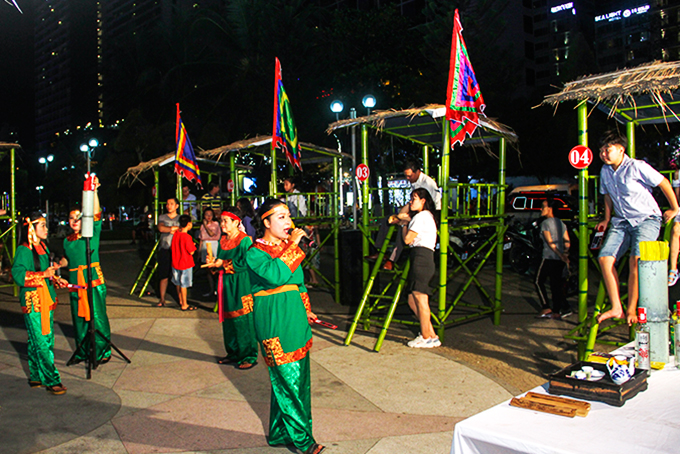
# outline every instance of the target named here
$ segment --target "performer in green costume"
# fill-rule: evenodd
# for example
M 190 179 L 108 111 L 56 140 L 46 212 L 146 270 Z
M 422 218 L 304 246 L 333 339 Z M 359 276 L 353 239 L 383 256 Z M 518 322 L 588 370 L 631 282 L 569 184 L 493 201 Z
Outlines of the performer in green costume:
M 22 219 L 21 238 L 22 243 L 17 249 L 12 269 L 12 275 L 15 282 L 20 287 L 20 299 L 28 336 L 27 348 L 28 352 L 29 382 L 30 387 L 46 386 L 47 391 L 57 395 L 65 393 L 67 389 L 62 385 L 59 373 L 54 362 L 54 334 L 52 330 L 52 310 L 58 304 L 54 285 L 64 287 L 68 283 L 55 275 L 58 265 L 50 266 L 49 251 L 44 241 L 47 237 L 46 219 L 39 212 Z
M 269 445 L 292 444 L 306 454 L 319 454 L 326 448 L 316 443 L 313 437 L 312 428 L 309 351 L 312 345 L 312 335 L 310 323 L 317 318 L 312 312 L 304 281 L 304 273 L 300 265 L 305 256 L 298 244 L 304 233 L 301 229 L 295 229 L 289 234 L 292 224 L 288 207 L 279 200 L 268 198 L 258 211 L 255 221 L 258 231 L 258 238 L 246 257 L 254 299 L 253 312 L 256 336 L 261 346 L 263 356 L 268 366 L 272 388 L 270 410 L 270 427 L 268 441 Z
M 257 342 L 255 338 L 252 318 L 253 300 L 249 276 L 245 260 L 247 251 L 252 245 L 252 240 L 248 235 L 239 230 L 242 221 L 237 214 L 239 209 L 233 207 L 227 207 L 221 214 L 220 225 L 224 234 L 220 240 L 216 260 L 208 255 L 206 260 L 209 267 L 219 269 L 220 274 L 218 284 L 218 307 L 219 319 L 222 325 L 225 349 L 228 355 L 217 362 L 221 364 L 236 363 L 238 368 L 243 370 L 253 368 L 257 363 Z
M 110 335 L 110 327 L 106 309 L 106 300 L 107 290 L 103 274 L 99 262 L 100 237 L 102 228 L 101 209 L 96 188 L 95 190 L 94 201 L 94 224 L 93 235 L 90 240 L 91 256 L 93 306 L 95 327 L 106 339 L 97 334 L 95 343 L 96 349 L 96 358 L 98 362 L 105 363 L 111 359 Z M 82 213 L 78 210 L 72 210 L 69 214 L 69 225 L 73 231 L 63 242 L 66 260 L 62 260 L 61 266 L 69 266 L 69 283 L 84 287 L 88 287 L 87 274 L 86 241 L 81 235 L 81 217 Z M 76 346 L 81 345 L 74 358 L 75 364 L 84 361 L 88 358 L 89 341 L 82 342 L 87 334 L 89 321 L 91 316 L 88 303 L 87 290 L 85 288 L 70 293 L 71 310 L 75 335 Z M 95 176 L 95 188 L 99 186 L 98 180 Z

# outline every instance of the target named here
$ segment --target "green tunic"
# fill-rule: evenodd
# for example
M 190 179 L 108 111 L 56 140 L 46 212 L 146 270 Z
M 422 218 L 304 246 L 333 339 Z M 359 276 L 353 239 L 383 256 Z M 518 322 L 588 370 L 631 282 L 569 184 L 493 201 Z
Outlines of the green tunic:
M 17 249 L 12 269 L 12 275 L 15 282 L 20 288 L 20 299 L 28 336 L 27 348 L 28 352 L 29 380 L 33 382 L 39 382 L 46 386 L 54 386 L 61 383 L 60 375 L 54 363 L 54 334 L 52 328 L 52 309 L 57 301 L 56 293 L 52 281 L 36 276 L 36 272 L 43 271 L 50 267 L 49 252 L 46 247 L 39 255 L 40 270 L 35 269 L 33 251 L 24 245 L 20 245 Z M 43 334 L 40 309 L 43 304 L 49 305 L 49 317 L 44 320 L 49 327 L 49 333 Z M 40 298 L 38 287 L 45 283 L 53 305 Z
M 218 285 L 219 305 L 219 317 L 222 324 L 225 348 L 228 358 L 238 364 L 248 363 L 253 365 L 257 360 L 257 342 L 255 338 L 252 313 L 253 305 L 249 275 L 245 259 L 247 251 L 252 245 L 252 241 L 249 236 L 241 232 L 235 239 L 227 240 L 225 236 L 220 240 L 216 258 L 226 261 L 221 271 Z
M 90 239 L 93 288 L 93 304 L 95 329 L 99 331 L 106 339 L 96 335 L 95 345 L 97 362 L 111 357 L 110 337 L 111 335 L 109 321 L 106 310 L 106 301 L 107 289 L 99 262 L 100 237 L 102 228 L 102 220 L 95 220 L 94 225 L 93 237 Z M 81 280 L 80 284 L 87 281 L 86 240 L 75 233 L 64 239 L 64 252 L 69 263 L 69 283 L 79 285 L 79 273 Z M 86 359 L 89 343 L 82 340 L 86 337 L 89 323 L 82 312 L 79 317 L 79 292 L 70 292 L 71 310 L 75 335 L 76 346 L 81 346 L 76 353 L 75 360 L 82 361 Z M 86 295 L 84 302 L 88 301 Z
M 312 425 L 309 350 L 312 344 L 312 334 L 307 318 L 309 301 L 304 283 L 304 274 L 300 264 L 305 256 L 298 246 L 284 241 L 275 247 L 257 239 L 256 245 L 248 251 L 246 259 L 249 270 L 254 298 L 253 314 L 256 336 L 269 369 L 272 388 L 270 414 L 270 426 L 268 443 L 272 445 L 293 443 L 298 449 L 305 451 L 315 442 L 312 433 Z

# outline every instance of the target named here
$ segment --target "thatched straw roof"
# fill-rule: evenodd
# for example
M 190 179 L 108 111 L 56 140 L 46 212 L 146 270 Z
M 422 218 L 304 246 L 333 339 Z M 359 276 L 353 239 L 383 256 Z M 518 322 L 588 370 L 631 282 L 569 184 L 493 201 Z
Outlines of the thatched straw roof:
M 199 163 L 204 162 L 214 165 L 227 166 L 227 161 L 221 161 L 231 153 L 245 152 L 270 156 L 271 135 L 262 135 L 247 139 L 241 140 L 228 145 L 209 150 L 202 150 L 197 152 L 197 159 Z M 137 180 L 142 173 L 170 163 L 174 161 L 175 153 L 169 153 L 131 167 L 120 177 L 118 185 L 127 184 L 131 186 Z M 345 158 L 351 158 L 350 155 L 335 150 L 301 142 L 302 154 L 302 165 L 329 161 L 336 157 Z M 286 160 L 285 156 L 281 153 L 277 153 L 277 159 Z M 240 168 L 248 168 L 244 166 L 236 166 Z
M 441 147 L 442 133 L 442 124 L 445 114 L 445 106 L 438 104 L 430 104 L 423 107 L 400 110 L 393 110 L 377 111 L 371 115 L 352 119 L 341 120 L 329 125 L 326 132 L 330 134 L 337 130 L 363 124 L 367 124 L 371 127 L 383 132 L 390 134 L 424 145 L 430 145 L 436 147 Z M 482 128 L 477 128 L 473 136 L 465 141 L 466 145 L 473 145 L 481 143 L 497 141 L 500 136 L 512 143 L 517 142 L 518 138 L 512 129 L 483 115 L 479 117 Z
M 0 142 L 0 150 L 5 149 L 9 149 L 13 148 L 17 149 L 21 149 L 21 145 L 20 145 L 16 143 L 8 143 Z
M 551 105 L 556 107 L 560 103 L 565 101 L 590 102 L 621 122 L 634 121 L 639 124 L 663 123 L 680 121 L 680 93 L 676 93 L 680 86 L 680 62 L 660 62 L 656 61 L 633 68 L 597 75 L 587 76 L 566 84 L 560 92 L 546 96 L 541 105 Z

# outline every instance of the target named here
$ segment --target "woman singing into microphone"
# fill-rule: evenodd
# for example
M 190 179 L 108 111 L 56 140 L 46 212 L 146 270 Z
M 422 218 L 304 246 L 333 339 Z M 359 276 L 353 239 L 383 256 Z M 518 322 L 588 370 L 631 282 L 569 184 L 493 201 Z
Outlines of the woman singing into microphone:
M 254 300 L 253 311 L 256 336 L 269 371 L 272 387 L 270 413 L 270 427 L 268 441 L 269 445 L 283 445 L 292 444 L 306 454 L 319 454 L 326 448 L 316 443 L 312 434 L 312 428 L 309 349 L 312 345 L 312 334 L 310 324 L 316 317 L 311 308 L 307 291 L 304 285 L 304 272 L 300 265 L 305 256 L 298 244 L 304 233 L 300 228 L 289 233 L 292 223 L 288 207 L 278 199 L 267 199 L 259 209 L 254 220 L 258 238 L 246 256 Z

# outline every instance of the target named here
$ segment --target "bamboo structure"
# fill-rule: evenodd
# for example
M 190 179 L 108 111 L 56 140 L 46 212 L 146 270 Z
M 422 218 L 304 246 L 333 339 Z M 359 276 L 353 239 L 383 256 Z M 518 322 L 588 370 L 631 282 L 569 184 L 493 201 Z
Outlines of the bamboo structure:
M 563 102 L 577 101 L 577 110 L 579 143 L 588 147 L 588 105 L 594 106 L 621 124 L 625 125 L 629 146 L 627 152 L 631 158 L 635 157 L 635 139 L 636 127 L 640 125 L 667 124 L 680 121 L 680 91 L 680 62 L 654 62 L 636 67 L 599 75 L 587 76 L 566 84 L 560 92 L 546 96 L 541 105 L 548 105 L 555 108 Z M 596 317 L 607 309 L 606 293 L 602 282 L 600 282 L 593 315 L 589 317 L 587 304 L 588 294 L 588 262 L 595 259 L 588 249 L 590 230 L 596 223 L 596 214 L 590 214 L 588 210 L 589 194 L 589 181 L 594 181 L 597 188 L 597 177 L 588 176 L 588 170 L 579 170 L 579 305 L 579 324 L 566 337 L 577 341 L 579 346 L 579 359 L 586 359 L 593 351 L 596 343 L 620 345 L 626 342 L 612 342 L 597 336 L 624 322 L 620 322 L 601 330 Z M 592 195 L 597 199 L 597 192 Z
M 336 302 L 340 302 L 340 288 L 339 231 L 341 224 L 340 211 L 340 179 L 341 160 L 352 157 L 341 152 L 307 143 L 300 143 L 303 155 L 303 165 L 332 162 L 333 170 L 333 187 L 329 192 L 321 193 L 314 192 L 304 193 L 296 193 L 295 197 L 304 197 L 310 211 L 305 218 L 293 218 L 297 224 L 322 226 L 330 231 L 313 253 L 305 259 L 303 265 L 315 270 L 323 281 L 323 285 L 333 291 Z M 239 141 L 210 150 L 201 150 L 196 154 L 199 165 L 215 166 L 227 168 L 228 175 L 235 185 L 229 196 L 228 203 L 235 206 L 237 198 L 245 196 L 257 204 L 261 203 L 266 196 L 251 196 L 243 194 L 242 176 L 252 168 L 237 163 L 237 157 L 243 153 L 268 157 L 272 159 L 271 170 L 271 178 L 268 196 L 278 198 L 288 202 L 289 194 L 277 192 L 277 167 L 287 162 L 285 156 L 277 156 L 276 150 L 271 150 L 271 136 L 258 136 Z M 155 190 L 154 211 L 154 221 L 157 225 L 161 205 L 158 173 L 160 168 L 174 163 L 174 153 L 170 153 L 130 168 L 119 180 L 119 185 L 124 184 L 132 185 L 136 181 L 141 181 L 141 174 L 153 170 Z M 312 265 L 312 261 L 323 245 L 330 242 L 333 244 L 333 275 L 327 276 Z M 156 248 L 155 247 L 139 274 L 130 293 L 134 292 L 140 282 L 145 281 L 139 296 L 143 294 L 155 270 L 151 260 Z M 180 178 L 178 175 L 176 195 L 180 203 L 180 212 L 186 202 L 182 199 Z M 147 270 L 153 266 L 152 270 L 146 275 Z M 200 203 L 200 199 L 191 203 Z M 319 205 L 326 208 L 320 210 Z
M 0 206 L 4 213 L 0 215 L 0 219 L 4 219 L 8 221 L 8 226 L 4 231 L 0 232 L 0 241 L 2 245 L 2 251 L 0 251 L 0 266 L 2 266 L 3 257 L 6 256 L 10 265 L 14 264 L 13 263 L 17 248 L 17 225 L 18 213 L 16 205 L 16 180 L 15 176 L 16 168 L 16 151 L 21 149 L 21 145 L 14 143 L 0 143 L 0 153 L 7 150 L 9 154 L 10 178 L 10 189 L 9 193 L 3 194 Z M 18 286 L 12 282 L 12 283 L 0 285 L 0 287 L 13 287 L 13 296 L 18 296 Z M 0 159 L 3 157 L 1 153 Z
M 379 111 L 365 117 L 345 119 L 331 124 L 327 130 L 329 134 L 341 129 L 361 127 L 361 161 L 370 167 L 368 148 L 368 129 L 408 140 L 422 146 L 424 168 L 432 169 L 435 148 L 441 150 L 439 185 L 442 189 L 442 205 L 439 229 L 439 272 L 433 300 L 437 300 L 437 311 L 432 311 L 433 325 L 442 339 L 446 327 L 462 321 L 491 315 L 494 324 L 499 324 L 502 307 L 502 250 L 505 227 L 505 166 L 507 142 L 516 143 L 518 139 L 511 129 L 484 116 L 480 116 L 481 126 L 472 138 L 467 139 L 465 144 L 480 147 L 499 159 L 498 184 L 466 184 L 450 181 L 450 146 L 448 132 L 444 118 L 445 107 L 434 104 L 414 109 Z M 374 349 L 379 352 L 390 323 L 414 324 L 413 320 L 399 320 L 394 318 L 396 307 L 400 302 L 410 262 L 388 273 L 388 282 L 380 292 L 373 291 L 377 275 L 382 272 L 380 264 L 387 250 L 387 240 L 379 250 L 377 262 L 371 267 L 366 257 L 371 243 L 371 232 L 376 229 L 376 221 L 382 217 L 373 212 L 371 194 L 380 196 L 386 193 L 394 200 L 405 190 L 401 188 L 371 188 L 368 182 L 364 182 L 361 189 L 362 211 L 361 225 L 362 241 L 362 273 L 364 289 L 358 308 L 344 343 L 349 346 L 358 325 L 362 324 L 365 330 L 375 323 L 381 328 Z M 461 258 L 449 245 L 451 231 L 461 231 L 491 227 L 496 232 L 469 257 Z M 496 261 L 493 297 L 481 284 L 479 274 L 483 266 L 494 252 Z M 472 305 L 461 302 L 463 295 L 473 286 L 480 290 L 488 304 Z M 466 279 L 458 293 L 452 296 L 447 291 L 449 284 L 462 271 Z M 475 255 L 482 255 L 481 261 L 473 270 L 468 266 Z M 489 143 L 499 142 L 498 155 L 492 153 Z M 452 271 L 447 268 L 451 257 L 459 263 Z M 464 308 L 464 314 L 452 314 L 455 308 Z M 383 196 L 383 205 L 388 204 L 390 199 Z M 487 199 L 484 207 L 483 195 Z

